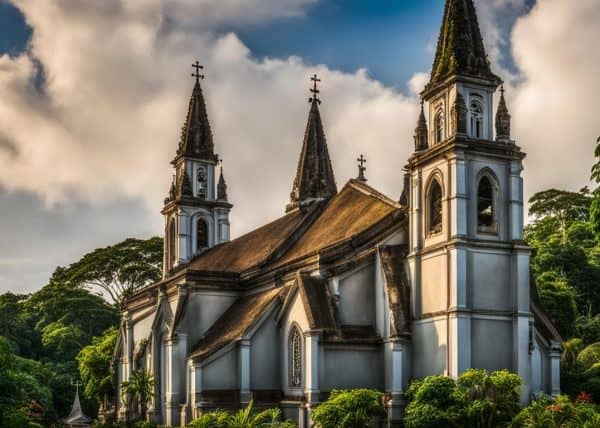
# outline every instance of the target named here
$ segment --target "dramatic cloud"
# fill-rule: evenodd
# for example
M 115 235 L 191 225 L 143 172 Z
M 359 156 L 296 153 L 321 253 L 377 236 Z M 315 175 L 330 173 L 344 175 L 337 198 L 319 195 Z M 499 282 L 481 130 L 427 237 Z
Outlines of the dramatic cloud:
M 566 2 L 562 0 L 542 0 L 525 16 L 517 22 L 512 39 L 513 54 L 522 79 L 512 94 L 509 107 L 513 116 L 514 134 L 529 155 L 526 161 L 526 189 L 529 193 L 550 187 L 568 188 L 576 190 L 588 183 L 590 168 L 594 161 L 593 154 L 595 141 L 600 132 L 598 109 L 598 95 L 600 91 L 600 57 L 597 52 L 600 39 L 600 3 L 596 0 L 579 0 L 575 2 Z
M 289 196 L 308 109 L 308 77 L 316 72 L 322 77 L 322 111 L 339 187 L 356 174 L 355 158 L 362 152 L 368 157 L 368 182 L 392 197 L 399 197 L 402 183 L 402 168 L 411 150 L 418 104 L 416 95 L 429 77 L 424 69 L 407 82 L 408 95 L 403 95 L 368 77 L 364 69 L 350 74 L 305 62 L 301 57 L 256 59 L 240 39 L 226 28 L 300 16 L 317 0 L 141 0 L 65 1 L 13 0 L 34 32 L 27 52 L 14 58 L 0 55 L 0 210 L 4 245 L 0 245 L 0 290 L 39 287 L 55 265 L 67 263 L 83 252 L 131 236 L 146 236 L 163 231 L 159 211 L 173 173 L 168 162 L 174 154 L 191 89 L 191 62 L 197 58 L 206 65 L 204 87 L 217 150 L 223 159 L 232 202 L 232 223 L 234 236 L 281 214 Z M 595 54 L 600 36 L 600 4 L 595 0 L 541 0 L 531 9 L 530 0 L 477 1 L 491 62 L 508 83 L 509 107 L 513 116 L 514 136 L 528 153 L 525 176 L 528 193 L 552 186 L 577 188 L 586 183 L 597 129 L 596 97 L 600 90 L 600 57 Z M 506 44 L 512 45 L 514 67 L 506 67 Z M 509 39 L 508 32 L 518 15 L 522 15 Z

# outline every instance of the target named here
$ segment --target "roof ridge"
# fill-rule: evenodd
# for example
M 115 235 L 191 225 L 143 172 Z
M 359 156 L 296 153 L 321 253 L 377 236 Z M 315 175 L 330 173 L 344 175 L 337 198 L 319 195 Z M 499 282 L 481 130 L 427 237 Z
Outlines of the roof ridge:
M 341 194 L 343 190 L 347 187 L 351 187 L 365 194 L 373 197 L 383 202 L 396 208 L 402 208 L 402 206 L 399 202 L 394 200 L 388 196 L 377 190 L 368 184 L 359 180 L 352 178 L 347 182 L 339 193 Z

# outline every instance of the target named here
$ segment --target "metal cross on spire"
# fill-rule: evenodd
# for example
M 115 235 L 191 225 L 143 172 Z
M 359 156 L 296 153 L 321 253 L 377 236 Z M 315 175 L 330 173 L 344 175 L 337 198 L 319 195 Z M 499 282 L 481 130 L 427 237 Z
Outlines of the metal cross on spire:
M 367 180 L 364 174 L 367 168 L 364 165 L 367 161 L 363 154 L 362 153 L 358 159 L 357 157 L 359 175 L 357 179 L 363 182 L 366 182 Z
M 321 103 L 321 101 L 318 97 L 319 92 L 320 92 L 317 86 L 318 82 L 322 82 L 321 81 L 317 76 L 317 74 L 314 74 L 312 78 L 310 79 L 313 83 L 313 87 L 309 90 L 313 95 L 313 96 L 309 98 L 309 102 L 315 102 L 319 104 Z
M 195 68 L 195 72 L 193 74 L 192 72 L 192 77 L 195 77 L 196 81 L 198 84 L 200 79 L 204 79 L 204 75 L 202 74 L 200 74 L 200 69 L 201 71 L 204 67 L 201 65 L 200 65 L 199 61 L 197 61 L 191 65 L 193 66 L 191 67 Z

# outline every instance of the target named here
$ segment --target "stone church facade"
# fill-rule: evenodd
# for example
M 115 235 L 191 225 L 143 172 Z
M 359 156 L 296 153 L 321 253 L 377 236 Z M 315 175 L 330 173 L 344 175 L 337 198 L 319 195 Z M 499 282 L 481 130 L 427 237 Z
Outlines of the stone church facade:
M 410 380 L 440 373 L 454 378 L 469 368 L 508 369 L 523 378 L 522 402 L 539 393 L 558 394 L 561 338 L 541 309 L 529 269 L 530 250 L 523 240 L 523 153 L 510 135 L 510 119 L 502 88 L 494 121 L 493 100 L 502 82 L 490 69 L 472 0 L 448 0 L 430 80 L 422 92 L 422 106 L 414 137 L 414 151 L 404 167 L 404 189 L 398 201 L 369 186 L 361 173 L 338 190 L 321 119 L 316 81 L 290 201 L 282 217 L 231 241 L 229 237 L 229 204 L 223 170 L 214 151 L 213 138 L 198 75 L 173 165 L 176 172 L 162 212 L 165 220 L 164 278 L 127 298 L 114 362 L 119 385 L 135 370 L 144 369 L 152 373 L 156 382 L 149 416 L 155 422 L 177 427 L 210 410 L 239 408 L 252 400 L 258 407 L 276 406 L 303 428 L 310 426 L 311 410 L 335 388 L 375 388 L 385 392 L 390 426 L 400 422 L 404 393 Z M 119 404 L 119 418 L 126 419 L 131 411 Z

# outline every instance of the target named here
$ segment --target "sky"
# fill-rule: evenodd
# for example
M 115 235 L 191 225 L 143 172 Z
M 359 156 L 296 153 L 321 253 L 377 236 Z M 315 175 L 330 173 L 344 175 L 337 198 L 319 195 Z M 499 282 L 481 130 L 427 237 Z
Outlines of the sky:
M 132 237 L 143 238 L 162 234 L 161 205 L 170 185 L 171 165 L 193 83 L 191 63 L 197 59 L 205 65 L 203 86 L 217 151 L 222 157 L 232 209 L 231 222 L 234 237 L 281 215 L 288 200 L 308 112 L 309 78 L 315 72 L 321 77 L 321 109 L 338 187 L 356 175 L 356 156 L 366 154 L 369 184 L 396 199 L 402 190 L 402 169 L 412 149 L 412 136 L 418 113 L 418 94 L 428 79 L 443 12 L 444 0 L 128 0 L 78 1 L 0 0 L 0 269 L 0 291 L 29 292 L 44 286 L 56 266 L 70 264 L 87 252 Z M 598 125 L 597 95 L 600 91 L 600 56 L 596 54 L 600 35 L 600 0 L 475 0 L 488 53 L 495 72 L 505 80 L 515 140 L 528 153 L 524 172 L 526 196 L 550 187 L 577 190 L 588 183 Z

